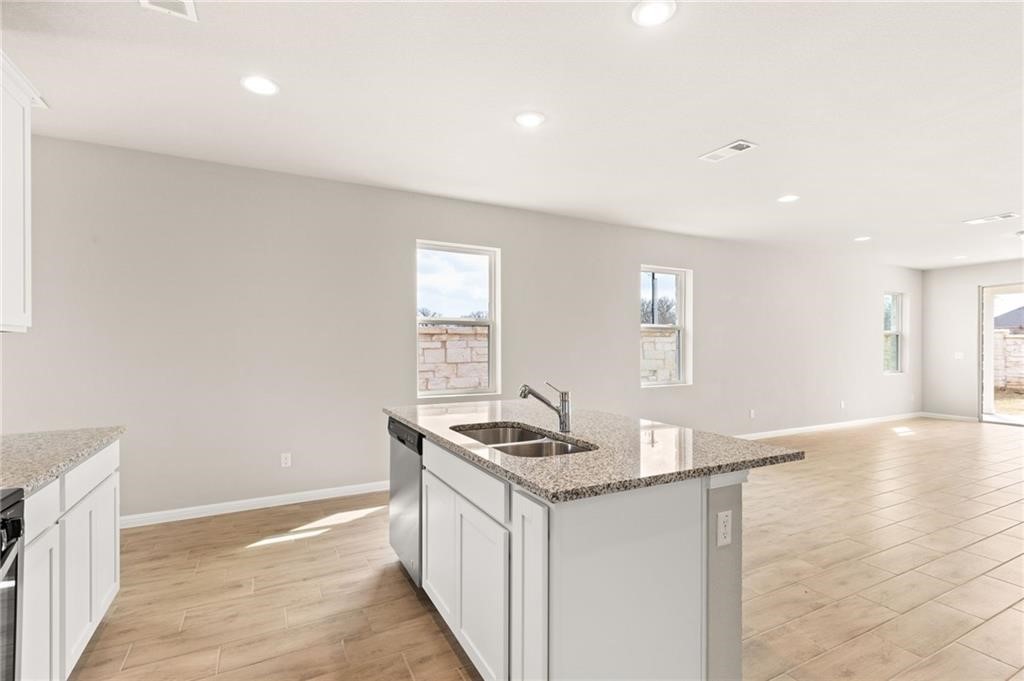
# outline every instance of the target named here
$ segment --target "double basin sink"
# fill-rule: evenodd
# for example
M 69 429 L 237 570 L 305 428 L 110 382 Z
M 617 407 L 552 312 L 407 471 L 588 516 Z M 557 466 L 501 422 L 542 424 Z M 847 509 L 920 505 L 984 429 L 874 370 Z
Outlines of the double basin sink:
M 490 426 L 486 424 L 469 424 L 462 426 L 452 426 L 453 430 L 479 442 L 511 455 L 526 457 L 541 457 L 597 450 L 596 446 L 583 443 L 569 442 L 523 426 Z

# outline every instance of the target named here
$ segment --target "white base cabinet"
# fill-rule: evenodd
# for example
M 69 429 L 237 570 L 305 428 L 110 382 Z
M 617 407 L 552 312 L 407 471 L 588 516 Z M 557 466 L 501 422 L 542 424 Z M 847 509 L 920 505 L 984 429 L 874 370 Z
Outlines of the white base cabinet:
M 736 679 L 741 661 L 740 612 L 741 534 L 726 548 L 715 545 L 715 512 L 731 510 L 737 528 L 742 510 L 740 485 L 746 477 L 730 473 L 549 504 L 428 441 L 424 443 L 423 504 L 423 587 L 482 677 L 490 681 L 568 681 L 608 679 Z M 709 618 L 709 604 L 716 610 Z
M 455 621 L 457 608 L 456 577 L 456 512 L 455 508 L 456 494 L 453 490 L 429 472 L 424 471 L 422 485 L 422 529 L 423 533 L 422 586 L 448 625 Z
M 23 595 L 24 601 L 21 638 L 28 643 L 21 646 L 21 673 L 23 681 L 62 681 L 60 662 L 60 647 L 61 561 L 59 528 L 53 524 L 26 546 L 24 571 L 25 581 Z
M 458 614 L 455 634 L 483 677 L 487 680 L 508 679 L 509 573 L 509 531 L 460 496 L 456 500 L 457 531 L 456 560 Z
M 63 549 L 62 582 L 64 596 L 63 607 L 63 670 L 65 679 L 71 672 L 117 593 L 119 586 L 119 542 L 118 522 L 119 476 L 114 472 L 60 519 L 60 531 Z
M 548 679 L 548 507 L 518 491 L 512 494 L 511 511 L 511 593 L 510 678 L 514 681 L 535 681 Z
M 423 527 L 423 587 L 483 678 L 489 681 L 508 680 L 509 532 L 502 524 L 494 520 L 430 472 L 424 470 L 422 491 Z
M 120 585 L 119 490 L 119 442 L 114 443 L 64 474 L 57 480 L 27 497 L 25 505 L 26 530 L 29 541 L 25 550 L 23 619 L 19 647 L 21 659 L 21 681 L 66 681 L 117 594 Z

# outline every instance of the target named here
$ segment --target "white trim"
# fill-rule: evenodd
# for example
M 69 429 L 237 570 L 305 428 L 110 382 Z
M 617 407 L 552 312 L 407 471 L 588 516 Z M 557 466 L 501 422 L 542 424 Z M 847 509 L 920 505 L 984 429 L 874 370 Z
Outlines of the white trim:
M 732 486 L 745 483 L 748 479 L 749 469 L 739 470 L 710 476 L 708 486 L 709 489 L 715 489 Z
M 417 342 L 414 347 L 417 352 L 416 364 L 417 370 L 417 399 L 446 398 L 451 397 L 495 395 L 501 395 L 501 270 L 501 247 L 481 246 L 466 244 L 417 239 L 415 244 L 417 259 L 416 288 L 416 307 L 415 315 L 417 331 Z M 489 307 L 487 320 L 432 318 L 420 318 L 418 312 L 419 299 L 418 254 L 421 249 L 427 250 L 487 256 L 489 261 Z M 488 330 L 488 376 L 489 382 L 488 386 L 476 389 L 455 388 L 450 390 L 420 391 L 418 387 L 419 356 L 418 351 L 418 329 L 421 324 L 450 324 L 472 326 L 486 326 Z
M 977 418 L 924 412 L 911 412 L 902 414 L 851 420 L 769 431 L 738 435 L 734 436 L 742 439 L 755 440 L 794 434 L 832 430 L 863 425 L 916 418 L 926 418 L 976 422 Z
M 49 107 L 38 91 L 27 77 L 10 59 L 7 55 L 0 50 L 0 60 L 2 62 L 6 77 L 14 79 L 17 83 L 25 92 L 29 98 L 32 106 L 36 108 L 48 109 Z
M 968 416 L 948 414 L 925 412 L 920 412 L 916 415 L 923 418 L 969 422 L 978 422 L 979 418 L 972 416 Z
M 123 515 L 120 519 L 120 527 L 127 528 L 183 520 L 298 503 L 389 490 L 388 480 L 381 481 L 305 491 L 262 497 L 243 499 L 204 505 L 129 515 Z

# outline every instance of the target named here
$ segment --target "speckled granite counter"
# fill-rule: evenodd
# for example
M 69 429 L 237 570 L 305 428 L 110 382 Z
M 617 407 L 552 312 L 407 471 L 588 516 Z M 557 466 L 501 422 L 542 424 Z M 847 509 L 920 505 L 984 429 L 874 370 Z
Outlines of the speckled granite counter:
M 120 438 L 125 429 L 120 426 L 4 435 L 0 440 L 0 488 L 22 487 L 27 496 Z
M 498 476 L 515 483 L 549 501 L 557 503 L 615 492 L 804 459 L 803 452 L 657 422 L 597 411 L 577 410 L 573 411 L 573 431 L 567 436 L 557 434 L 557 415 L 534 401 L 514 400 L 425 405 L 383 409 L 385 413 L 421 433 L 430 441 Z M 526 425 L 563 439 L 582 441 L 597 446 L 597 450 L 537 458 L 520 457 L 486 446 L 450 428 L 457 425 L 498 422 Z

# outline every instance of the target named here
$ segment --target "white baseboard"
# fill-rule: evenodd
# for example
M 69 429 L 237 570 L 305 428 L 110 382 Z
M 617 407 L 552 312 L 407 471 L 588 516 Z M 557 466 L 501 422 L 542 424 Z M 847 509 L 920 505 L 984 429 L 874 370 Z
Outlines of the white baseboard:
M 120 527 L 127 528 L 162 523 L 285 505 L 303 502 L 355 495 L 389 490 L 388 480 L 374 482 L 262 497 L 236 500 L 212 504 L 121 516 Z
M 824 431 L 877 423 L 917 418 L 929 418 L 962 421 L 977 421 L 976 418 L 924 412 L 912 412 L 900 414 L 836 422 L 800 427 L 737 435 L 736 437 L 743 439 L 756 440 L 777 437 L 794 434 Z
M 979 422 L 979 419 L 975 416 L 966 416 L 947 414 L 928 412 L 919 412 L 918 417 L 946 420 L 970 422 Z

